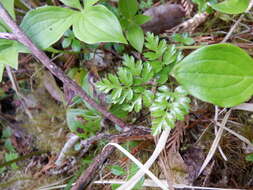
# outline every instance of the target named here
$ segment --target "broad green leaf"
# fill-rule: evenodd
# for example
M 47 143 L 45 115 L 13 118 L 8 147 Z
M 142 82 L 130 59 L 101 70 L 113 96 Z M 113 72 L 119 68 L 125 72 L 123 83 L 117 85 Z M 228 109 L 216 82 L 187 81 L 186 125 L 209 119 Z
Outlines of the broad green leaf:
M 100 0 L 83 0 L 84 2 L 84 7 L 85 9 L 89 8 L 93 5 L 99 1 Z
M 82 9 L 82 7 L 79 0 L 60 0 L 61 2 L 70 7 L 77 8 L 78 9 Z
M 3 6 L 11 16 L 15 21 L 15 17 L 14 4 L 14 0 L 0 0 L 0 2 L 1 2 Z M 9 30 L 9 28 L 1 18 L 0 21 L 1 29 L 3 26 L 4 30 L 7 30 L 5 29 Z
M 5 66 L 8 65 L 15 69 L 19 68 L 18 67 L 18 49 L 17 44 L 19 44 L 15 41 L 8 40 L 2 39 L 0 39 L 0 82 L 2 79 L 2 77 Z
M 72 132 L 76 132 L 78 128 L 83 128 L 84 124 L 81 118 L 82 118 L 84 114 L 85 116 L 85 111 L 81 109 L 68 109 L 67 112 L 66 121 L 67 119 L 67 124 L 69 128 Z
M 141 27 L 137 25 L 133 25 L 129 27 L 126 33 L 127 38 L 130 43 L 137 51 L 142 52 L 144 41 L 144 35 L 143 31 Z
M 126 18 L 130 18 L 134 16 L 137 13 L 138 9 L 138 4 L 137 0 L 119 0 L 119 8 L 121 12 Z
M 134 16 L 133 20 L 135 21 L 133 22 L 139 25 L 141 25 L 149 21 L 149 19 L 150 21 L 152 17 L 145 15 L 140 15 L 142 14 Z
M 80 12 L 76 18 L 76 21 L 73 26 L 74 33 L 76 37 L 80 40 L 86 42 L 84 43 L 92 44 L 102 42 L 112 42 L 127 43 L 123 35 L 120 24 L 116 16 L 104 6 L 102 5 L 95 5 L 97 6 L 93 6 L 86 10 L 82 12 Z
M 250 0 L 224 0 L 226 1 L 216 4 L 212 5 L 212 8 L 218 11 L 229 14 L 239 14 L 245 12 L 249 5 Z
M 5 66 L 3 63 L 0 63 L 0 83 L 2 80 L 3 74 Z
M 18 51 L 16 46 L 14 42 L 12 42 L 7 46 L 4 48 L 3 45 L 4 41 L 3 43 L 1 39 L 0 42 L 0 62 L 3 64 L 8 65 L 15 69 L 19 68 L 18 67 Z
M 5 9 L 6 9 L 13 19 L 15 19 L 14 3 L 14 0 L 0 0 L 0 1 L 3 5 Z
M 38 8 L 34 10 L 29 11 L 24 18 L 21 24 L 21 27 L 23 30 L 37 46 L 41 48 L 41 49 L 45 49 L 59 40 L 67 29 L 72 25 L 74 17 L 75 16 L 77 12 L 70 9 L 66 8 L 51 6 L 46 6 L 44 7 Z
M 217 44 L 204 47 L 197 50 L 192 53 L 185 58 L 178 64 L 174 68 L 172 72 L 174 76 L 181 85 L 192 95 L 204 101 L 206 101 L 222 107 L 231 107 L 247 101 L 253 95 L 253 60 L 247 53 L 238 47 L 230 44 Z

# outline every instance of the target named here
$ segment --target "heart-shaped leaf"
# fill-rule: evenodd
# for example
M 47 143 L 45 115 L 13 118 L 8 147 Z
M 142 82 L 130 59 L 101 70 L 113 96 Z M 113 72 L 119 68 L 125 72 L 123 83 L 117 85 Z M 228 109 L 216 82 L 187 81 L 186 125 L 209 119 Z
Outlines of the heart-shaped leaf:
M 59 40 L 66 30 L 72 25 L 74 18 L 73 18 L 77 12 L 67 8 L 58 7 L 54 6 L 47 6 L 39 8 L 38 8 L 27 13 L 23 20 L 21 24 L 21 27 L 23 30 L 30 38 L 36 45 L 42 49 L 45 49 Z
M 212 8 L 218 11 L 229 14 L 239 14 L 245 12 L 249 5 L 250 0 L 224 0 L 226 1 L 216 4 L 212 5 Z
M 217 44 L 204 47 L 197 50 L 192 53 L 185 58 L 176 66 L 172 72 L 172 74 L 183 87 L 192 95 L 204 101 L 206 101 L 222 107 L 231 107 L 242 103 L 250 98 L 253 93 L 253 60 L 247 53 L 238 47 L 230 44 Z
M 104 6 L 102 5 L 97 5 L 89 8 L 82 12 L 80 12 L 76 18 L 77 19 L 73 26 L 73 30 L 76 37 L 80 40 L 85 42 L 89 44 L 92 44 L 102 42 L 113 42 L 126 43 L 126 41 L 122 33 L 121 27 L 119 22 L 116 16 Z

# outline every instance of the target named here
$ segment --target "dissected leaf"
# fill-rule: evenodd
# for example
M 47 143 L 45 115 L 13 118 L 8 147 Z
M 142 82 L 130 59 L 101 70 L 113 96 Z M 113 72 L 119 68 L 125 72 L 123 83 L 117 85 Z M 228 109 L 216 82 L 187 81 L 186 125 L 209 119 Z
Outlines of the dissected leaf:
M 86 10 L 79 13 L 73 26 L 73 30 L 76 37 L 80 40 L 85 42 L 89 44 L 92 44 L 102 42 L 112 42 L 127 43 L 123 35 L 120 24 L 116 16 L 104 6 L 102 5 L 95 5 L 97 6 L 93 6 Z
M 160 134 L 161 130 L 167 127 L 173 128 L 175 126 L 175 122 L 178 120 L 183 120 L 185 115 L 188 114 L 189 110 L 189 106 L 190 100 L 187 96 L 187 94 L 185 90 L 181 87 L 180 86 L 176 88 L 174 92 L 173 92 L 166 86 L 162 86 L 158 88 L 158 93 L 156 93 L 156 97 L 155 100 L 150 108 L 151 115 L 152 119 L 152 134 L 155 135 Z
M 217 45 L 212 45 L 201 48 L 195 51 L 182 60 L 173 70 L 173 74 L 179 83 L 192 95 L 204 101 L 206 101 L 222 107 L 230 107 L 235 106 L 248 100 L 253 95 L 253 60 L 247 53 L 238 47 L 230 44 L 215 44 Z
M 82 7 L 79 0 L 60 0 L 61 2 L 70 7 L 77 8 L 78 9 L 82 9 Z
M 26 33 L 35 44 L 42 49 L 45 49 L 60 39 L 64 33 L 72 24 L 75 16 L 77 12 L 67 8 L 58 7 L 54 6 L 44 6 L 46 7 L 42 7 L 29 11 L 24 18 L 21 24 L 21 26 L 22 30 Z
M 229 14 L 239 14 L 245 12 L 249 5 L 250 0 L 226 0 L 222 2 L 217 4 L 213 4 L 212 7 L 214 9 L 221 12 Z

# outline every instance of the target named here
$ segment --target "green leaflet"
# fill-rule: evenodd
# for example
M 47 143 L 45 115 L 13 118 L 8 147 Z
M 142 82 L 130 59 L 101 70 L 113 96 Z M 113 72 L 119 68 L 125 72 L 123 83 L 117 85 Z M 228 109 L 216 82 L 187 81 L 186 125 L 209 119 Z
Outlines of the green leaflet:
M 145 47 L 151 51 L 144 53 L 145 58 L 150 59 L 148 60 L 153 61 L 163 56 L 163 55 L 167 48 L 167 44 L 165 40 L 162 40 L 160 41 L 158 36 L 153 36 L 155 35 L 151 33 L 147 33 L 146 41 L 145 43 Z
M 42 7 L 29 11 L 26 15 L 22 21 L 21 26 L 22 30 L 26 33 L 35 44 L 42 49 L 45 49 L 59 40 L 64 33 L 72 24 L 74 19 L 77 12 L 70 9 L 60 7 L 52 6 L 44 6 L 46 7 Z
M 179 64 L 174 67 L 173 75 L 182 86 L 192 95 L 204 101 L 206 101 L 222 107 L 233 107 L 246 101 L 253 95 L 253 60 L 247 53 L 238 47 L 230 44 L 215 44 L 217 45 L 212 45 L 201 48 L 195 51 L 182 60 Z
M 70 7 L 77 8 L 78 9 L 82 9 L 82 7 L 79 0 L 60 0 L 61 2 Z
M 112 42 L 127 43 L 122 33 L 121 27 L 119 21 L 118 21 L 116 16 L 104 6 L 102 5 L 97 5 L 90 7 L 81 12 L 77 15 L 76 20 L 73 25 L 73 30 L 76 37 L 80 40 L 85 42 L 89 44 L 92 44 L 102 42 Z
M 239 14 L 245 12 L 249 5 L 250 0 L 224 0 L 226 1 L 216 4 L 212 5 L 212 8 L 218 11 L 229 14 Z
M 68 109 L 67 112 L 67 124 L 69 128 L 71 131 L 76 133 L 81 137 L 86 138 L 90 136 L 91 135 L 93 135 L 97 132 L 100 127 L 101 117 L 99 113 L 92 111 L 94 110 L 80 109 Z M 81 128 L 82 132 L 79 132 Z

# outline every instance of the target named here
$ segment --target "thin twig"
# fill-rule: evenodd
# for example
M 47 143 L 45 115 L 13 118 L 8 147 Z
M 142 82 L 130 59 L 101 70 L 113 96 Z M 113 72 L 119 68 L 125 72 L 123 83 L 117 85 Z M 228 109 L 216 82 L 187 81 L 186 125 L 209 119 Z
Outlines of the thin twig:
M 79 137 L 79 136 L 73 134 L 65 144 L 58 158 L 55 163 L 56 165 L 56 166 L 60 167 L 62 164 L 66 156 L 66 155 L 70 150 L 76 143 L 80 138 Z
M 19 91 L 19 87 L 15 77 L 13 74 L 11 69 L 10 66 L 6 65 L 6 67 L 7 73 L 12 85 L 13 90 L 15 91 L 17 95 L 21 102 L 21 104 L 29 118 L 32 120 L 33 120 L 33 117 L 27 106 L 26 101 L 26 99 L 23 94 Z
M 129 130 L 130 129 L 127 124 L 117 117 L 109 112 L 106 108 L 98 104 L 90 97 L 87 94 L 76 82 L 72 80 L 57 66 L 52 62 L 46 54 L 37 47 L 33 43 L 22 31 L 19 27 L 12 19 L 5 9 L 3 7 L 1 3 L 0 4 L 0 18 L 9 26 L 12 31 L 14 36 L 15 36 L 15 39 L 27 47 L 34 56 L 53 74 L 72 90 L 75 92 L 75 95 L 78 95 L 94 108 L 103 114 L 103 116 L 107 118 L 116 124 L 120 127 L 125 130 Z

